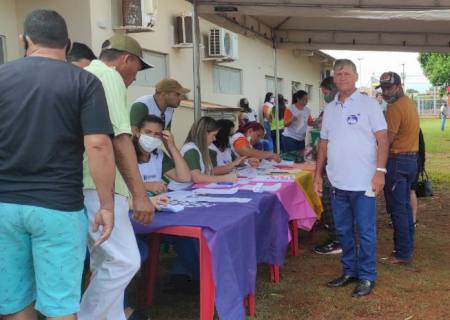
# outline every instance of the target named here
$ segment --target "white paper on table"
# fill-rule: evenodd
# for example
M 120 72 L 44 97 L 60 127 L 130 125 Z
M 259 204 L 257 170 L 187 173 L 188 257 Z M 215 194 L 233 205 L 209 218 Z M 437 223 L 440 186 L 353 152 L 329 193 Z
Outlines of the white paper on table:
M 239 176 L 250 177 L 248 178 L 253 177 L 257 175 L 257 173 L 256 169 L 248 166 L 246 166 L 242 168 L 237 168 L 236 172 Z
M 277 176 L 263 175 L 259 175 L 254 178 L 250 179 L 251 182 L 290 182 L 295 180 L 295 177 L 291 176 Z
M 225 195 L 231 195 L 237 193 L 239 189 L 236 187 L 234 188 L 223 189 L 203 188 L 195 189 L 194 191 L 194 195 L 205 194 Z
M 190 201 L 201 202 L 222 203 L 247 203 L 251 201 L 253 199 L 249 198 L 227 197 L 209 197 L 204 196 L 200 197 L 195 197 L 191 199 L 190 200 Z
M 254 185 L 243 185 L 238 188 L 241 190 L 245 190 L 252 191 L 257 193 L 264 192 L 274 192 L 279 190 L 282 186 L 282 184 L 281 183 L 277 183 L 273 185 L 265 185 L 262 183 L 258 183 Z
M 222 184 L 224 183 L 212 183 L 205 185 L 205 188 L 218 189 L 226 189 L 234 187 L 238 185 L 238 183 Z
M 274 165 L 282 166 L 286 166 L 293 167 L 294 163 L 294 161 L 292 161 L 282 160 L 282 161 L 278 163 L 274 162 L 273 161 Z
M 179 200 L 194 196 L 192 191 L 188 191 L 178 190 L 179 191 L 174 191 L 168 192 L 164 195 L 168 196 L 171 199 L 175 199 Z
M 269 169 L 268 172 L 269 174 L 272 173 L 278 174 L 283 173 L 299 173 L 303 171 L 303 170 L 299 168 L 286 169 L 272 168 L 274 169 Z

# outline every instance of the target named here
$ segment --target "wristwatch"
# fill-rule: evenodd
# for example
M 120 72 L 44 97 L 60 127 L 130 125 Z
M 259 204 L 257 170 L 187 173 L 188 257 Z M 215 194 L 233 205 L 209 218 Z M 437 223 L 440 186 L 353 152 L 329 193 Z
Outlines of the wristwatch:
M 376 168 L 376 171 L 383 172 L 385 175 L 387 173 L 387 169 L 385 168 Z

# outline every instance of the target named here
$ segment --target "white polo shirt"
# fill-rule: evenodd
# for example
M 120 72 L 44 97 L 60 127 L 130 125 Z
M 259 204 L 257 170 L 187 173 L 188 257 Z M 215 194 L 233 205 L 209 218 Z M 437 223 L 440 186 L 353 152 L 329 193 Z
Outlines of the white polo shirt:
M 155 100 L 153 95 L 146 95 L 138 98 L 134 103 L 141 102 L 139 103 L 143 103 L 147 106 L 149 113 L 149 115 L 154 115 L 161 118 L 162 113 L 157 104 Z M 171 107 L 169 107 L 165 110 L 164 114 L 165 118 L 165 128 L 167 128 L 170 126 L 173 116 L 174 111 L 175 109 Z
M 342 103 L 338 101 L 339 92 L 336 96 L 334 100 L 325 107 L 324 114 L 320 138 L 328 141 L 327 164 L 326 168 L 328 177 L 332 185 L 339 189 L 349 191 L 366 191 L 371 185 L 371 181 L 376 170 L 377 150 L 377 143 L 374 133 L 381 130 L 387 130 L 387 125 L 383 114 L 377 101 L 373 98 L 362 94 L 356 89 L 355 92 Z

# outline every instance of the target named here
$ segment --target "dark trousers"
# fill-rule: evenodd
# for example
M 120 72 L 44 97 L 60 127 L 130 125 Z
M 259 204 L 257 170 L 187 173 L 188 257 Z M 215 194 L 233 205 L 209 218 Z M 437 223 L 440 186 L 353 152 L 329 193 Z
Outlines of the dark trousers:
M 277 145 L 276 134 L 276 130 L 272 130 L 271 133 L 271 135 L 273 143 L 274 152 L 276 153 L 277 151 Z M 284 147 L 283 143 L 282 134 L 284 129 L 280 129 L 279 131 L 280 139 L 280 152 L 283 153 L 284 151 Z
M 333 217 L 333 213 L 331 204 L 332 188 L 331 184 L 327 176 L 324 176 L 323 181 L 323 190 L 321 199 L 323 207 L 323 223 L 328 226 L 328 241 L 339 242 L 336 233 L 335 225 Z
M 363 280 L 375 281 L 376 277 L 376 198 L 365 196 L 365 191 L 346 191 L 334 188 L 333 187 L 331 201 L 336 231 L 338 237 L 343 251 L 341 259 L 344 274 Z
M 388 158 L 386 180 L 384 190 L 387 212 L 391 215 L 394 232 L 394 243 L 395 257 L 404 260 L 409 261 L 412 257 L 414 245 L 414 225 L 412 211 L 410 204 L 410 192 L 413 181 L 414 182 L 417 171 L 417 155 L 413 154 L 399 154 Z
M 299 151 L 304 151 L 305 147 L 305 140 L 297 140 L 290 137 L 282 136 L 281 139 L 283 143 L 284 148 L 284 152 L 289 152 L 296 151 L 301 152 Z

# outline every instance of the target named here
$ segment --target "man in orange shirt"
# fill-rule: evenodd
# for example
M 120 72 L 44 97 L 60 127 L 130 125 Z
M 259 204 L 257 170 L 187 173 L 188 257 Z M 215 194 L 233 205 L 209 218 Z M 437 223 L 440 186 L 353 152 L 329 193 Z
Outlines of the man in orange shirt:
M 410 98 L 404 95 L 400 76 L 393 72 L 384 72 L 380 79 L 380 86 L 382 89 L 383 97 L 388 105 L 386 113 L 386 118 L 388 126 L 388 137 L 390 146 L 387 167 L 386 180 L 384 190 L 387 211 L 391 214 L 394 231 L 394 255 L 387 260 L 387 263 L 396 265 L 403 264 L 409 264 L 412 259 L 414 243 L 414 227 L 413 216 L 410 201 L 410 191 L 417 172 L 417 160 L 419 145 L 419 118 L 416 106 Z

